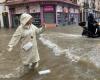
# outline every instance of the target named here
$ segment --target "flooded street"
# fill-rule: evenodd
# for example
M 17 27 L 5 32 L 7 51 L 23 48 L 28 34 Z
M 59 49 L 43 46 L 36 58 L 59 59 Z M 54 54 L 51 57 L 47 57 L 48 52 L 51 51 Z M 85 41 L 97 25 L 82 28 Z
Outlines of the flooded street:
M 8 53 L 7 50 L 7 45 L 14 31 L 15 30 L 9 30 L 1 29 L 0 32 L 0 80 L 100 80 L 100 45 L 97 44 L 100 44 L 100 39 L 98 38 L 90 38 L 82 37 L 81 35 L 81 31 L 82 31 L 80 27 L 74 25 L 72 26 L 56 27 L 58 28 L 48 30 L 42 34 L 40 36 L 38 39 L 38 45 L 41 61 L 40 59 L 39 68 L 36 70 L 32 70 L 34 69 L 29 70 L 25 69 L 22 64 L 19 54 L 19 45 L 17 45 L 11 53 Z M 38 72 L 38 71 L 45 70 L 50 68 L 51 72 L 51 73 L 43 75 L 39 75 Z

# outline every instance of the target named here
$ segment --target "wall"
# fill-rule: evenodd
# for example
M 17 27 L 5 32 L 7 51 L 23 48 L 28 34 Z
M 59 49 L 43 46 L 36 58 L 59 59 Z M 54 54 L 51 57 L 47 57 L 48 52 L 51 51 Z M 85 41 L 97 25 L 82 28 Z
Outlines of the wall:
M 0 3 L 2 3 L 6 1 L 7 0 L 0 0 Z

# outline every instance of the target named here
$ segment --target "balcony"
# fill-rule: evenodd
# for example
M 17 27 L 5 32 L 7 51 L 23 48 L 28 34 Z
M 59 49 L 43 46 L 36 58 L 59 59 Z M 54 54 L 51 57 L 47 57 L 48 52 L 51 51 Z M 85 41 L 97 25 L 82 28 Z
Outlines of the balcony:
M 70 4 L 77 5 L 77 4 L 72 2 L 72 0 L 7 0 L 7 5 L 9 5 L 20 4 L 24 3 L 37 2 L 41 2 L 46 1 L 50 2 L 48 1 L 56 2 L 69 3 Z

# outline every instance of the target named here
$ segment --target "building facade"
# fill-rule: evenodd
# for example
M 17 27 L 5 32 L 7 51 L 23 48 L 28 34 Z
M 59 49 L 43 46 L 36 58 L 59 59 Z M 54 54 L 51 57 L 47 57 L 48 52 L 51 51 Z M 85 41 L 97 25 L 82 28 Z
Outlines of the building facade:
M 37 25 L 38 27 L 41 23 L 52 24 L 60 25 L 72 24 L 70 23 L 73 17 L 73 23 L 78 23 L 79 19 L 79 6 L 76 4 L 71 2 L 73 1 L 69 0 L 48 0 L 50 1 L 46 0 L 7 0 L 7 6 L 9 6 L 9 10 L 11 19 L 11 23 L 13 27 L 17 27 L 20 23 L 19 18 L 20 20 L 20 15 L 25 12 L 26 12 L 32 15 L 34 19 L 33 24 Z
M 80 4 L 80 9 L 81 21 L 87 21 L 87 18 L 89 14 L 90 13 L 94 14 L 95 19 L 96 18 L 100 18 L 100 0 L 77 0 L 78 4 L 79 6 Z
M 10 21 L 9 10 L 7 6 L 5 4 L 6 0 L 0 0 L 0 27 L 6 27 L 6 28 L 10 26 Z
M 100 18 L 100 1 L 99 0 L 95 0 L 95 16 L 96 18 Z

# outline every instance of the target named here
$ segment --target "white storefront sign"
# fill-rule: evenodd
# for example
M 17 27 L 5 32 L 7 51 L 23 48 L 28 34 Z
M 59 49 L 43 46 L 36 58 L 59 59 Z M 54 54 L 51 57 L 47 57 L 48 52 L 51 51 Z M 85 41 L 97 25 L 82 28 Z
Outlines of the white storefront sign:
M 55 12 L 63 12 L 63 10 L 62 6 L 58 5 L 57 5 L 56 9 L 57 11 Z
M 79 13 L 79 10 L 77 9 L 75 9 L 75 13 Z
M 70 8 L 69 11 L 71 13 L 75 13 L 73 8 Z
M 26 12 L 27 12 L 27 8 L 24 6 L 20 6 L 22 7 L 16 7 L 15 10 L 15 14 L 20 14 Z
M 63 9 L 64 13 L 68 13 L 69 12 L 67 7 L 64 7 Z
M 30 5 L 29 10 L 30 8 L 30 13 L 35 13 L 40 12 L 40 5 L 36 4 L 34 5 Z

